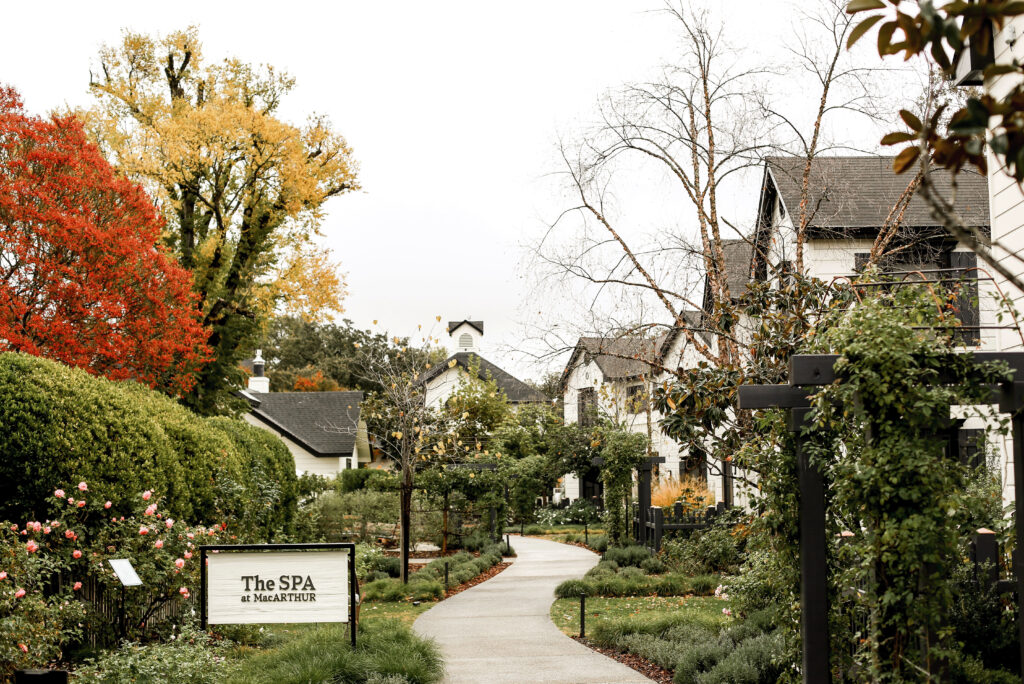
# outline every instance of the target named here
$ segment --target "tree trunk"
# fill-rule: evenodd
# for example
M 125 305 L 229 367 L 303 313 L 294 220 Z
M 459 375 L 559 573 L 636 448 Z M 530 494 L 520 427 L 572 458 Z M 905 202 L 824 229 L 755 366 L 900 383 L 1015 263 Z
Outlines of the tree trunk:
M 407 474 L 403 479 L 400 494 L 400 519 L 401 533 L 400 537 L 401 553 L 401 580 L 403 584 L 408 583 L 410 542 L 412 486 L 411 477 Z
M 445 492 L 443 502 L 443 523 L 442 546 L 442 551 L 441 549 L 442 556 L 447 556 L 447 545 L 449 530 L 449 496 L 447 492 Z

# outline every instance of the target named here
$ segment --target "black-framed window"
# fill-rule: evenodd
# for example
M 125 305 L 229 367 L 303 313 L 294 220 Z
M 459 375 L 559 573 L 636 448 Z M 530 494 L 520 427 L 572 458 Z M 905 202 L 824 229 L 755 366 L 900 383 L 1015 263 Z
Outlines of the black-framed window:
M 977 346 L 980 342 L 980 307 L 978 285 L 977 256 L 974 252 L 938 251 L 933 248 L 925 252 L 921 250 L 908 250 L 880 260 L 879 265 L 883 273 L 895 273 L 919 270 L 929 280 L 941 280 L 939 284 L 948 290 L 956 290 L 952 309 L 963 326 L 956 331 L 956 341 L 966 346 Z M 870 257 L 870 253 L 855 253 L 854 258 L 854 271 L 858 273 L 864 269 Z
M 637 384 L 626 387 L 626 395 L 625 404 L 627 412 L 634 414 L 645 413 L 647 409 L 647 396 L 643 384 Z
M 958 433 L 959 452 L 958 457 L 960 463 L 973 469 L 981 468 L 986 466 L 986 440 L 985 429 L 960 429 Z
M 596 423 L 597 411 L 597 402 L 596 389 L 592 387 L 578 389 L 577 406 L 577 420 L 580 425 L 586 427 L 592 426 Z

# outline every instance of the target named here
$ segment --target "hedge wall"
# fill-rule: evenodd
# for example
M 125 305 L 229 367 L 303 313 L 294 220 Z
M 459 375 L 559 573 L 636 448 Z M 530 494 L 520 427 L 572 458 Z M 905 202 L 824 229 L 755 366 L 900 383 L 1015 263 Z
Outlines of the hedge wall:
M 283 443 L 264 431 L 233 419 L 199 417 L 169 398 L 132 381 L 112 382 L 54 362 L 20 353 L 0 353 L 0 519 L 19 521 L 44 518 L 48 510 L 46 500 L 58 486 L 67 488 L 84 479 L 89 485 L 88 497 L 114 501 L 112 513 L 127 514 L 130 498 L 150 489 L 161 497 L 160 508 L 166 514 L 196 524 L 245 521 L 245 527 L 288 528 L 296 512 L 297 484 L 293 459 Z M 252 529 L 256 536 L 269 536 Z

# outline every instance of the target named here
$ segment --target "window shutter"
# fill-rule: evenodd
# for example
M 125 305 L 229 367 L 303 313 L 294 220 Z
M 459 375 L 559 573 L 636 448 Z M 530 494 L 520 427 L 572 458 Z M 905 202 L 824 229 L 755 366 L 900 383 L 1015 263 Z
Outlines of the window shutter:
M 972 252 L 950 252 L 950 267 L 961 282 L 952 284 L 959 287 L 959 293 L 954 303 L 954 309 L 964 328 L 958 332 L 958 339 L 964 344 L 970 346 L 978 345 L 980 341 L 980 320 L 979 297 L 976 270 L 964 271 L 977 268 L 977 255 Z

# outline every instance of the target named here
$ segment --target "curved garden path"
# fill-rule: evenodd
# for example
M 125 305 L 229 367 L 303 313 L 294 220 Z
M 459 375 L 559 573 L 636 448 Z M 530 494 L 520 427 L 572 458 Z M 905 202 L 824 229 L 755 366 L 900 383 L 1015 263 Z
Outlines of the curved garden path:
M 578 643 L 560 632 L 550 620 L 549 613 L 556 586 L 564 580 L 580 577 L 599 560 L 598 556 L 582 548 L 534 538 L 512 537 L 517 556 L 511 567 L 491 579 L 446 600 L 422 614 L 413 625 L 416 633 L 435 640 L 441 649 L 447 670 L 446 684 L 463 684 L 540 682 L 574 684 L 630 684 L 651 681 L 639 673 Z

